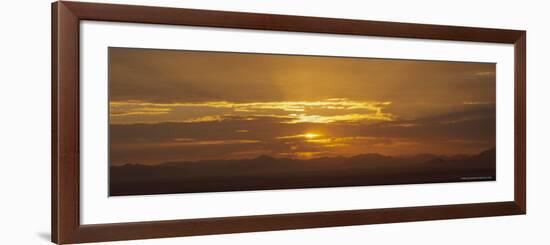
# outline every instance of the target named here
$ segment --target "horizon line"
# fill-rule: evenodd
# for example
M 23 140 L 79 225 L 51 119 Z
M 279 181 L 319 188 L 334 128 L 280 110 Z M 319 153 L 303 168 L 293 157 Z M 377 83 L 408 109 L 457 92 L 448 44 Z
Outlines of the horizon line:
M 371 155 L 375 155 L 392 158 L 411 158 L 422 155 L 432 155 L 437 156 L 433 159 L 440 157 L 455 157 L 459 156 L 470 157 L 482 154 L 486 152 L 492 151 L 496 151 L 496 147 L 490 147 L 480 151 L 476 153 L 467 153 L 445 154 L 440 154 L 424 152 L 413 154 L 391 155 L 387 155 L 379 153 L 373 152 L 364 153 L 347 156 L 337 155 L 339 156 L 326 156 L 307 158 L 278 157 L 271 156 L 266 154 L 262 154 L 255 157 L 249 158 L 242 158 L 238 159 L 234 158 L 224 158 L 212 159 L 192 160 L 168 161 L 154 163 L 129 163 L 115 164 L 109 163 L 109 167 L 120 167 L 130 165 L 152 166 L 156 166 L 169 164 L 182 163 L 194 163 L 210 161 L 234 161 L 255 160 L 263 157 L 268 158 L 279 160 L 285 159 L 286 160 L 307 161 L 314 160 L 332 158 L 352 158 L 360 156 Z

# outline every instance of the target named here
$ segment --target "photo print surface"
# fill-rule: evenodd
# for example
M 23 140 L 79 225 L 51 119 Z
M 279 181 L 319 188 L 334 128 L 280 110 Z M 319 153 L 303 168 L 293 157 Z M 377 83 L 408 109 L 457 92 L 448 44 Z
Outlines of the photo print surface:
M 481 181 L 494 181 L 496 177 L 496 84 L 495 63 L 410 60 L 198 51 L 143 49 L 110 47 L 109 53 L 109 196 L 307 188 Z

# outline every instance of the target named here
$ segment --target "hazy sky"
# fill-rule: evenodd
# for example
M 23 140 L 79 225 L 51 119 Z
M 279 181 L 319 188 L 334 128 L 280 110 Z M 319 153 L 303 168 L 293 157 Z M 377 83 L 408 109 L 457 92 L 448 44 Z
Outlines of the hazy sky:
M 278 157 L 307 158 L 329 156 L 349 156 L 371 152 L 392 155 L 427 153 L 448 154 L 477 153 L 495 146 L 495 64 L 354 58 L 161 50 L 109 48 L 110 130 L 110 155 L 112 164 L 137 163 L 151 164 L 172 161 L 208 159 L 228 159 L 251 158 L 263 155 Z

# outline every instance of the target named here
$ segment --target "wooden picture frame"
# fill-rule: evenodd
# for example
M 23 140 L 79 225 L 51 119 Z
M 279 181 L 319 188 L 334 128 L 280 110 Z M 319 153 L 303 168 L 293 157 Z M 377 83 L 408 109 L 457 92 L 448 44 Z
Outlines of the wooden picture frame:
M 51 186 L 52 200 L 52 241 L 60 244 L 185 236 L 325 227 L 464 218 L 526 214 L 526 31 L 402 23 L 264 14 L 121 5 L 59 1 L 52 4 L 52 159 Z M 80 151 L 79 38 L 79 23 L 86 20 L 231 28 L 369 36 L 502 43 L 514 45 L 515 79 L 515 118 L 514 201 L 504 202 L 375 209 L 232 217 L 89 225 L 82 225 L 80 221 Z

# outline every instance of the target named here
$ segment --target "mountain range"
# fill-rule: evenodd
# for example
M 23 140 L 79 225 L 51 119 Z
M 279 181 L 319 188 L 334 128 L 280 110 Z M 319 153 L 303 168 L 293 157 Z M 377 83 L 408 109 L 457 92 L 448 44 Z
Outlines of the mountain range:
M 430 154 L 422 154 L 407 156 L 387 156 L 373 153 L 357 155 L 350 157 L 328 157 L 308 159 L 276 158 L 264 155 L 251 159 L 229 160 L 212 160 L 169 162 L 155 165 L 129 164 L 110 167 L 109 176 L 109 196 L 208 192 L 308 188 L 378 185 L 407 184 L 476 181 L 488 181 L 496 179 L 496 152 L 494 148 L 475 155 L 463 155 L 449 156 Z

